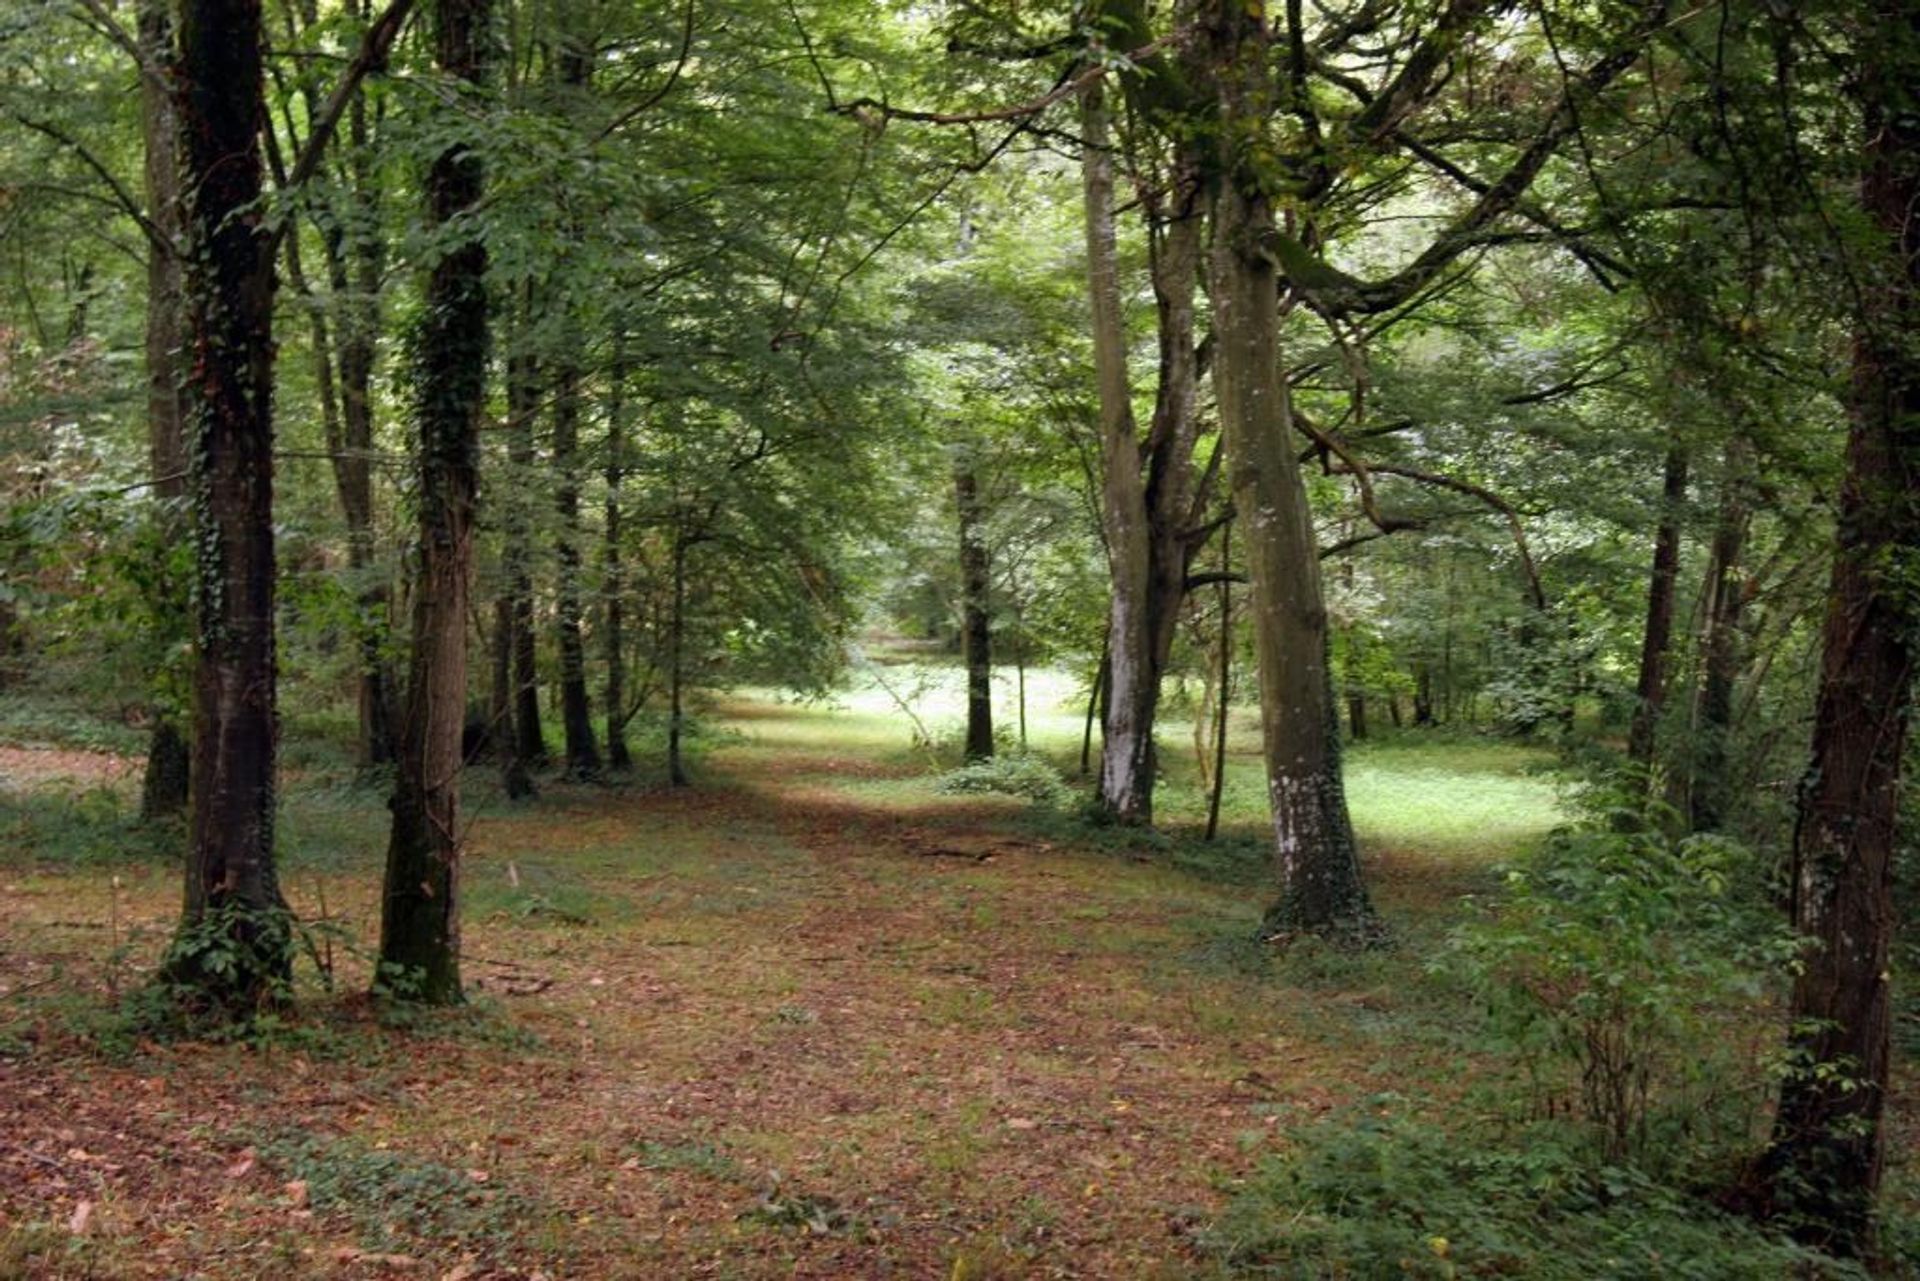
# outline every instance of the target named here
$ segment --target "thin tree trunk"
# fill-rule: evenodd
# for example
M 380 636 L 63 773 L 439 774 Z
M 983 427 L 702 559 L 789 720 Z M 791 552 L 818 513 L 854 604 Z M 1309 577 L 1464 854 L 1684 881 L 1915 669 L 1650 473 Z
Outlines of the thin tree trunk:
M 261 7 L 257 0 L 192 0 L 180 8 L 177 117 L 184 195 L 186 326 L 191 359 L 189 448 L 196 580 L 195 716 L 191 768 L 192 815 L 183 918 L 167 967 L 170 977 L 230 1012 L 248 1012 L 283 992 L 291 973 L 292 934 L 273 859 L 277 734 L 274 613 L 276 577 L 272 492 L 272 309 L 275 280 L 272 242 L 263 232 L 261 126 L 264 117 Z
M 579 424 L 581 407 L 580 370 L 570 362 L 563 365 L 557 379 L 553 426 L 553 461 L 558 478 L 557 505 L 560 522 L 556 551 L 558 576 L 556 617 L 560 663 L 560 688 L 565 750 L 565 772 L 569 778 L 582 779 L 598 775 L 601 763 L 593 729 L 587 686 L 581 583 L 580 525 Z
M 581 346 L 572 299 L 563 292 L 555 301 L 562 310 L 566 335 L 557 364 L 552 452 L 557 479 L 558 534 L 556 552 L 558 575 L 556 603 L 561 702 L 566 776 L 579 780 L 597 776 L 602 766 L 591 718 L 583 624 L 580 499 L 582 484 L 579 445 L 583 374 L 578 354 Z M 554 65 L 564 100 L 576 100 L 590 84 L 591 56 L 570 26 L 559 34 Z M 580 231 L 570 215 L 566 231 L 568 255 Z
M 499 756 L 502 769 L 502 789 L 510 800 L 527 799 L 536 794 L 536 788 L 519 753 L 513 725 L 514 692 L 512 673 L 513 624 L 511 601 L 502 595 L 494 603 L 494 638 L 491 654 L 493 668 L 489 712 L 489 737 Z
M 1899 839 L 1899 783 L 1909 721 L 1920 609 L 1901 569 L 1920 548 L 1920 366 L 1911 339 L 1920 325 L 1920 226 L 1911 213 L 1920 203 L 1920 123 L 1907 105 L 1920 67 L 1920 5 L 1880 0 L 1860 19 L 1871 37 L 1861 44 L 1858 90 L 1866 117 L 1862 203 L 1893 260 L 1871 264 L 1854 343 L 1847 467 L 1842 489 L 1809 769 L 1803 784 L 1792 855 L 1794 927 L 1812 942 L 1795 980 L 1790 1013 L 1791 1072 L 1783 1080 L 1769 1163 L 1776 1195 L 1800 1237 L 1846 1255 L 1872 1250 L 1873 1207 L 1884 1164 L 1884 1113 L 1889 1071 L 1893 856 Z
M 1694 734 L 1695 758 L 1688 805 L 1692 831 L 1716 831 L 1723 825 L 1733 800 L 1730 795 L 1733 690 L 1742 661 L 1742 620 L 1745 604 L 1744 548 L 1751 513 L 1747 497 L 1746 446 L 1738 441 L 1730 445 L 1710 561 L 1711 571 L 1702 664 L 1698 725 Z
M 1219 109 L 1217 169 L 1210 175 L 1213 238 L 1210 278 L 1215 344 L 1214 381 L 1235 508 L 1246 535 L 1247 572 L 1261 699 L 1264 748 L 1274 831 L 1278 899 L 1267 915 L 1267 930 L 1276 936 L 1303 930 L 1366 941 L 1379 931 L 1362 879 L 1345 797 L 1328 655 L 1327 621 L 1313 528 L 1294 447 L 1288 386 L 1278 350 L 1280 289 L 1274 265 L 1258 248 L 1273 226 L 1271 204 L 1258 187 L 1258 169 L 1243 152 L 1273 111 L 1264 22 L 1238 0 L 1215 0 L 1208 24 Z
M 1683 510 L 1688 482 L 1689 459 L 1686 450 L 1678 442 L 1669 447 L 1665 460 L 1661 512 L 1656 531 L 1634 711 L 1629 728 L 1628 758 L 1649 771 L 1655 762 L 1658 729 L 1665 703 L 1667 662 L 1673 626 Z
M 1091 751 L 1094 727 L 1098 721 L 1109 671 L 1110 653 L 1104 636 L 1102 649 L 1089 690 L 1080 757 L 1079 774 L 1083 779 L 1089 774 L 1091 767 Z
M 390 764 L 396 751 L 393 675 L 385 653 L 390 624 L 390 592 L 378 568 L 374 531 L 372 457 L 374 448 L 373 387 L 381 314 L 380 296 L 386 247 L 379 225 L 379 202 L 364 97 L 357 94 L 349 108 L 352 233 L 330 249 L 335 293 L 347 299 L 342 309 L 339 366 L 344 451 L 334 457 L 336 484 L 349 529 L 349 563 L 360 586 L 358 596 L 361 663 L 358 696 L 360 754 L 364 765 Z
M 1133 413 L 1119 275 L 1114 208 L 1114 175 L 1105 84 L 1096 78 L 1081 91 L 1082 171 L 1093 352 L 1101 441 L 1101 515 L 1110 576 L 1106 698 L 1098 795 L 1100 806 L 1121 820 L 1146 822 L 1150 819 L 1153 742 L 1150 707 L 1141 725 L 1145 690 L 1152 682 L 1153 633 L 1148 603 L 1151 555 L 1141 452 Z
M 1231 697 L 1232 620 L 1231 607 L 1230 546 L 1232 523 L 1230 518 L 1222 527 L 1219 592 L 1220 632 L 1218 655 L 1217 698 L 1214 755 L 1205 839 L 1212 841 L 1217 834 L 1224 784 Z
M 148 245 L 145 347 L 148 428 L 152 494 L 163 505 L 160 518 L 171 535 L 181 532 L 181 514 L 174 509 L 186 492 L 185 411 L 181 363 L 182 279 L 179 251 L 180 219 L 176 126 L 173 104 L 164 87 L 145 74 L 141 78 L 145 189 L 148 217 L 163 243 Z M 175 710 L 164 697 L 151 704 L 152 729 L 142 788 L 141 818 L 151 820 L 184 812 L 189 798 L 190 748 Z M 156 67 L 170 66 L 173 60 L 171 8 L 168 0 L 142 0 L 137 19 L 142 53 Z M 187 606 L 185 585 L 168 583 L 166 609 L 184 612 Z
M 542 726 L 539 696 L 529 522 L 523 493 L 535 480 L 534 424 L 538 408 L 539 366 L 529 347 L 534 292 L 528 284 L 514 301 L 518 323 L 514 350 L 509 354 L 506 371 L 508 412 L 507 439 L 509 490 L 504 496 L 505 559 L 513 624 L 512 651 L 516 755 L 527 770 L 544 766 L 548 759 Z
M 684 705 L 683 701 L 686 588 L 687 539 L 683 531 L 676 529 L 671 553 L 672 599 L 669 629 L 669 673 L 668 773 L 671 786 L 682 787 L 690 785 L 683 758 Z
M 467 677 L 467 604 L 471 566 L 478 423 L 484 403 L 488 356 L 487 251 L 477 231 L 472 229 L 437 258 L 427 282 L 416 368 L 420 515 L 417 581 L 413 593 L 412 650 L 383 899 L 379 984 L 394 995 L 436 1004 L 458 1003 L 461 999 L 459 907 L 461 847 L 460 778 Z M 439 0 L 435 12 L 434 54 L 440 69 L 474 87 L 485 81 L 492 0 Z M 481 156 L 465 142 L 456 142 L 434 158 L 425 182 L 429 222 L 442 230 L 468 216 L 484 194 Z
M 627 711 L 625 635 L 625 581 L 622 545 L 623 531 L 622 491 L 628 447 L 625 392 L 627 374 L 624 335 L 617 333 L 610 375 L 603 552 L 604 646 L 606 674 L 605 690 L 607 757 L 610 768 L 623 773 L 631 770 L 632 762 L 625 734 Z
M 990 563 L 977 480 L 970 460 L 956 456 L 953 473 L 959 529 L 959 551 L 962 576 L 962 637 L 967 689 L 966 760 L 989 760 L 994 754 L 991 695 L 991 638 L 989 605 Z

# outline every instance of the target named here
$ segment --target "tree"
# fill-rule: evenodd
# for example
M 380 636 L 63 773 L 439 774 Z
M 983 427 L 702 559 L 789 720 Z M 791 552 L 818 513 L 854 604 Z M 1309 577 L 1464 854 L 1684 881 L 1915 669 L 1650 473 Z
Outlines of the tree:
M 1920 226 L 1911 215 L 1920 200 L 1920 121 L 1911 110 L 1911 88 L 1920 72 L 1920 5 L 1882 0 L 1861 12 L 1852 31 L 1862 140 L 1859 198 L 1873 246 L 1855 276 L 1859 308 L 1853 342 L 1846 465 L 1823 631 L 1810 765 L 1802 783 L 1792 850 L 1792 923 L 1810 944 L 1794 986 L 1790 1010 L 1793 1069 L 1783 1080 L 1768 1165 L 1775 1195 L 1800 1236 L 1843 1254 L 1863 1254 L 1872 1248 L 1873 1205 L 1883 1168 L 1891 1018 L 1889 952 L 1893 928 L 1892 867 L 1898 829 L 1899 788 L 1909 722 L 1920 610 L 1910 567 L 1920 551 L 1920 363 L 1911 346 L 1920 326 Z
M 292 936 L 273 857 L 277 740 L 272 448 L 274 245 L 263 229 L 261 6 L 257 0 L 191 0 L 180 8 L 176 110 L 180 141 L 186 253 L 184 280 L 190 360 L 188 450 L 196 558 L 194 720 L 190 787 L 192 811 L 184 912 L 168 968 L 170 978 L 224 1011 L 250 1012 L 282 990 L 290 976 Z
M 412 650 L 383 899 L 379 981 L 392 993 L 438 1005 L 462 1000 L 459 961 L 460 782 L 467 687 L 467 632 L 479 415 L 484 403 L 489 351 L 487 249 L 472 215 L 485 190 L 482 161 L 469 126 L 434 158 L 425 181 L 428 223 L 440 239 L 428 282 L 415 373 L 420 523 L 412 624 Z M 461 89 L 465 106 L 476 106 L 490 66 L 491 0 L 438 0 L 434 12 L 435 65 Z

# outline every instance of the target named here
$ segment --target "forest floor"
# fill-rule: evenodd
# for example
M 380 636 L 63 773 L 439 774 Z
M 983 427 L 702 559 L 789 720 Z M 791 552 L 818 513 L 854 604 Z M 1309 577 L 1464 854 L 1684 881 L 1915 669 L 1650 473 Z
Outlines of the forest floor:
M 138 781 L 108 753 L 6 751 L 0 771 L 0 1276 L 249 1277 L 1175 1277 L 1205 1272 L 1191 1238 L 1256 1161 L 1316 1117 L 1394 1091 L 1448 1096 L 1477 1058 L 1421 968 L 1467 894 L 1556 820 L 1556 795 L 1539 754 L 1502 744 L 1402 739 L 1355 751 L 1349 769 L 1371 885 L 1399 946 L 1359 957 L 1299 946 L 1282 959 L 1251 940 L 1265 897 L 1255 761 L 1239 738 L 1224 841 L 1197 840 L 1198 793 L 1179 762 L 1163 792 L 1169 836 L 1103 830 L 1005 796 L 944 796 L 883 704 L 823 708 L 747 699 L 722 707 L 693 788 L 548 784 L 534 805 L 476 804 L 465 881 L 467 1011 L 404 1018 L 365 999 L 384 829 L 380 794 L 330 771 L 325 754 L 288 750 L 285 893 L 314 932 L 299 1005 L 236 1043 L 154 1042 L 114 1004 L 145 981 L 178 912 L 178 872 L 127 819 Z M 1066 755 L 1075 725 L 1065 712 L 1036 723 Z

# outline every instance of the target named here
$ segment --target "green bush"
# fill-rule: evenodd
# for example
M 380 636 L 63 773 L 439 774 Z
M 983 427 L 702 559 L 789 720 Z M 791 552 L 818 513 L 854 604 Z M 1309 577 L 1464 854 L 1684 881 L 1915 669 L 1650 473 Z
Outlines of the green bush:
M 1070 799 L 1071 791 L 1052 764 L 1039 755 L 1015 751 L 1001 753 L 989 759 L 970 763 L 940 776 L 935 785 L 937 791 L 949 794 L 1002 794 L 1022 797 L 1046 805 L 1058 806 Z
M 1199 1243 L 1226 1277 L 1445 1278 L 1506 1275 L 1541 1281 L 1601 1281 L 1609 1278 L 1864 1277 L 1858 1269 L 1802 1248 L 1625 1167 L 1595 1166 L 1581 1144 L 1567 1144 L 1565 1128 L 1545 1124 L 1503 1136 L 1435 1126 L 1386 1114 L 1379 1099 L 1358 1114 L 1332 1117 L 1301 1134 L 1294 1149 L 1261 1165 L 1215 1224 L 1199 1235 Z
M 1456 934 L 1435 970 L 1464 982 L 1483 1003 L 1497 1044 L 1518 1055 L 1530 1078 L 1535 1115 L 1577 1110 L 1605 1162 L 1666 1162 L 1723 1151 L 1748 1140 L 1771 1085 L 1775 1037 L 1754 1032 L 1771 1025 L 1755 1008 L 1786 977 L 1795 950 L 1789 933 L 1757 889 L 1765 880 L 1751 854 L 1721 837 L 1697 836 L 1676 840 L 1627 811 L 1613 811 L 1556 832 L 1536 858 L 1506 875 L 1506 894 Z

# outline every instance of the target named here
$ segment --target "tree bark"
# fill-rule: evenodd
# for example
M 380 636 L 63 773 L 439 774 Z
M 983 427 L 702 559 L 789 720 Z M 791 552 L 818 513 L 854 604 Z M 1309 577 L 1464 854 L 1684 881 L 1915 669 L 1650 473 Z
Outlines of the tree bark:
M 1101 514 L 1110 578 L 1110 598 L 1107 655 L 1108 696 L 1105 703 L 1101 760 L 1097 795 L 1100 806 L 1121 820 L 1150 820 L 1153 749 L 1151 702 L 1153 631 L 1148 602 L 1151 554 L 1141 453 L 1135 425 L 1120 288 L 1113 191 L 1114 169 L 1104 82 L 1094 79 L 1080 92 L 1083 188 L 1094 367 L 1100 428 Z
M 159 518 L 170 536 L 182 532 L 177 504 L 185 496 L 187 463 L 182 345 L 182 283 L 177 128 L 173 103 L 163 85 L 150 76 L 141 75 L 146 213 L 161 242 L 147 246 L 147 303 L 144 346 L 150 464 L 153 496 L 161 503 Z M 164 697 L 151 704 L 152 728 L 143 781 L 141 817 L 149 821 L 184 812 L 189 801 L 190 749 L 174 707 Z M 171 7 L 167 0 L 143 0 L 137 15 L 141 54 L 158 68 L 173 64 Z M 183 584 L 178 595 L 160 605 L 167 610 L 184 612 L 187 604 Z
M 1243 528 L 1279 891 L 1265 925 L 1273 936 L 1306 931 L 1366 942 L 1379 928 L 1364 888 L 1345 798 L 1328 653 L 1328 623 L 1309 508 L 1294 448 L 1288 387 L 1278 347 L 1280 285 L 1274 264 L 1259 248 L 1274 219 L 1259 167 L 1247 153 L 1274 111 L 1265 23 L 1238 0 L 1213 0 L 1205 26 L 1219 111 L 1215 165 L 1208 181 L 1213 232 L 1209 274 L 1215 348 L 1213 373 L 1235 511 Z
M 978 482 L 970 460 L 956 456 L 953 473 L 958 516 L 960 565 L 962 573 L 962 644 L 966 671 L 967 711 L 965 757 L 969 761 L 990 759 L 994 753 L 991 695 L 991 631 L 989 605 L 990 568 L 983 513 L 978 493 Z
M 1847 1255 L 1872 1250 L 1873 1205 L 1884 1165 L 1884 1113 L 1889 1069 L 1892 866 L 1898 834 L 1899 782 L 1908 728 L 1919 611 L 1906 570 L 1920 546 L 1920 367 L 1911 344 L 1920 316 L 1920 225 L 1911 214 L 1920 201 L 1920 122 L 1907 106 L 1920 62 L 1920 6 L 1900 0 L 1879 0 L 1864 13 L 1857 88 L 1865 121 L 1861 204 L 1885 243 L 1886 257 L 1867 270 L 1853 354 L 1849 434 L 1809 767 L 1803 783 L 1792 855 L 1793 925 L 1812 942 L 1792 991 L 1789 1044 L 1795 1071 L 1784 1077 L 1769 1162 L 1775 1196 L 1801 1238 Z
M 175 106 L 181 151 L 185 238 L 184 281 L 191 414 L 188 439 L 195 562 L 195 709 L 190 786 L 192 810 L 183 917 L 167 967 L 169 977 L 229 1013 L 248 1013 L 283 992 L 291 971 L 291 929 L 274 862 L 277 666 L 274 625 L 276 574 L 272 497 L 273 247 L 261 226 L 263 170 L 260 132 L 264 122 L 261 7 L 257 0 L 191 0 L 180 8 L 178 78 Z
M 394 995 L 440 1005 L 463 1000 L 460 972 L 459 877 L 461 855 L 460 778 L 467 677 L 467 623 L 479 417 L 484 403 L 488 356 L 487 252 L 477 231 L 472 230 L 437 259 L 427 283 L 416 369 L 420 524 L 417 581 L 413 592 L 412 649 L 383 902 L 379 984 Z M 484 83 L 492 0 L 438 0 L 433 35 L 436 62 L 442 71 L 474 87 Z M 484 177 L 480 156 L 458 140 L 434 157 L 425 182 L 429 222 L 442 229 L 469 215 L 483 195 Z
M 1655 764 L 1658 728 L 1665 703 L 1667 665 L 1674 617 L 1683 510 L 1688 482 L 1689 460 L 1686 450 L 1677 443 L 1670 445 L 1665 458 L 1661 510 L 1655 536 L 1646 615 L 1636 691 L 1637 695 L 1629 730 L 1628 758 L 1646 770 Z

